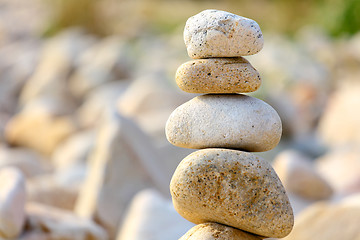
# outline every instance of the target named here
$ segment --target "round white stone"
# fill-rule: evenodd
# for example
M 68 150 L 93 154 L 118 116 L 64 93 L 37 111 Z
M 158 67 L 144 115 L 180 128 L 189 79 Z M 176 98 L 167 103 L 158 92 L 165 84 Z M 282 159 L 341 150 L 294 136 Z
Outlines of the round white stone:
M 258 24 L 253 20 L 233 14 L 228 12 L 216 10 L 206 10 L 188 19 L 184 31 L 184 39 L 188 54 L 192 58 L 196 59 L 200 58 L 219 57 L 230 57 L 245 56 L 255 54 L 262 49 L 264 41 L 261 30 Z
M 196 97 L 180 106 L 171 114 L 166 124 L 166 135 L 169 142 L 176 146 L 180 147 L 198 149 L 216 147 L 235 149 L 240 149 L 245 151 L 256 152 L 268 151 L 274 148 L 280 140 L 282 131 L 282 126 L 280 118 L 275 110 L 269 105 L 263 101 L 246 95 L 238 94 L 210 94 Z

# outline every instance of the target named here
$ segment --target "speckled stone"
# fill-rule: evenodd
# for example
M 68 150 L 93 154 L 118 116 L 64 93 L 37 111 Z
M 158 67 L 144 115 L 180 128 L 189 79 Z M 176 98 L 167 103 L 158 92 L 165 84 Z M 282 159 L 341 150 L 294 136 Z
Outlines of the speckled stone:
M 246 95 L 238 94 L 210 94 L 208 95 L 198 96 L 183 104 L 173 111 L 166 124 L 166 134 L 168 141 L 174 145 L 179 147 L 199 149 L 203 148 L 218 147 L 235 149 L 239 149 L 252 152 L 259 152 L 273 149 L 278 143 L 281 137 L 282 127 L 280 118 L 275 110 L 269 105 L 263 101 Z
M 275 172 L 269 163 L 265 160 L 257 156 L 250 153 L 233 150 L 223 149 L 203 149 L 195 152 L 183 159 L 175 171 L 170 184 L 170 190 L 175 209 L 186 219 L 196 224 L 208 222 L 216 222 L 262 236 L 279 238 L 284 237 L 289 234 L 293 226 L 294 220 L 293 212 L 284 188 Z
M 231 227 L 216 223 L 204 223 L 195 226 L 192 228 L 182 237 L 178 240 L 261 240 L 260 236 L 253 235 Z
M 257 71 L 245 58 L 240 57 L 238 58 L 221 58 L 199 59 L 187 62 L 181 65 L 176 72 L 176 83 L 183 91 L 191 93 L 242 93 L 253 92 L 257 90 L 261 84 L 261 79 L 259 74 Z
M 258 24 L 253 20 L 223 11 L 215 10 L 205 10 L 187 20 L 184 32 L 184 39 L 187 49 L 188 55 L 192 58 L 196 59 L 200 58 L 219 57 L 230 57 L 245 56 L 255 54 L 261 50 L 264 42 L 261 30 Z

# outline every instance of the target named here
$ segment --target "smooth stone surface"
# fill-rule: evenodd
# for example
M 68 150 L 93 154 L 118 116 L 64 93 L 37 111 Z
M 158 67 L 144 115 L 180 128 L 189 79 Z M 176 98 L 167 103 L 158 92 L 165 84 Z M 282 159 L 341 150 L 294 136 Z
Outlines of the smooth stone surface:
M 21 233 L 25 220 L 25 213 L 24 208 L 26 199 L 25 188 L 25 179 L 22 173 L 18 169 L 11 167 L 7 167 L 0 170 L 0 238 L 12 239 L 17 237 Z
M 315 167 L 309 158 L 299 152 L 295 150 L 286 150 L 277 155 L 273 162 L 273 166 L 275 170 L 282 182 L 285 188 L 288 192 L 292 192 L 298 195 L 307 199 L 315 200 L 319 200 L 328 199 L 332 196 L 333 192 L 332 188 L 326 180 L 316 171 Z
M 271 150 L 277 145 L 281 137 L 282 127 L 280 118 L 277 113 L 271 106 L 259 99 L 244 95 L 238 94 L 230 95 L 205 95 L 196 97 L 175 109 L 169 118 L 166 124 L 166 135 L 169 142 L 176 146 L 181 147 L 198 149 L 216 147 L 239 149 L 252 152 L 259 152 Z
M 208 222 L 216 222 L 237 228 L 252 233 L 268 237 L 284 237 L 289 234 L 292 228 L 294 219 L 293 212 L 284 188 L 275 172 L 267 161 L 257 156 L 250 153 L 233 150 L 223 149 L 204 149 L 193 153 L 183 159 L 175 171 L 170 184 L 170 190 L 175 208 L 184 218 L 196 224 Z
M 193 93 L 244 93 L 257 91 L 261 84 L 261 79 L 259 74 L 257 71 L 245 58 L 240 57 L 238 58 L 220 58 L 200 59 L 186 62 L 179 67 L 176 73 L 176 82 L 180 89 L 186 92 Z
M 175 210 L 170 199 L 165 198 L 157 191 L 153 189 L 147 189 L 141 191 L 135 195 L 129 208 L 116 240 L 160 240 L 179 239 L 182 235 L 186 233 L 188 229 L 194 226 L 194 225 L 180 216 Z
M 223 225 L 216 223 L 204 223 L 195 226 L 191 229 L 182 237 L 178 240 L 260 240 L 263 239 L 259 237 L 228 226 Z
M 196 59 L 200 58 L 219 57 L 230 57 L 245 56 L 255 54 L 262 49 L 264 42 L 262 33 L 258 24 L 253 20 L 223 11 L 215 10 L 205 10 L 187 20 L 184 32 L 184 39 L 188 54 L 192 58 Z

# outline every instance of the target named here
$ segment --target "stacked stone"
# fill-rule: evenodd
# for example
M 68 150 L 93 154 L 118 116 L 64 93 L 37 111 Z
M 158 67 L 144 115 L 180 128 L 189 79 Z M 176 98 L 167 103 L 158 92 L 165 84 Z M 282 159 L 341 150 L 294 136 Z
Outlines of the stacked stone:
M 195 152 L 183 159 L 175 171 L 170 184 L 170 190 L 175 208 L 183 217 L 197 225 L 184 235 L 180 240 L 243 239 L 262 239 L 267 237 L 280 238 L 289 234 L 293 226 L 293 212 L 282 184 L 269 162 L 251 153 L 271 150 L 279 143 L 282 129 L 280 117 L 270 105 L 258 99 L 242 94 L 256 91 L 261 83 L 259 73 L 243 56 L 255 54 L 261 50 L 263 45 L 263 37 L 259 26 L 255 21 L 226 12 L 215 10 L 206 10 L 188 19 L 184 32 L 184 38 L 189 56 L 195 59 L 180 66 L 176 74 L 176 83 L 185 92 L 206 94 L 194 98 L 180 106 L 171 114 L 166 125 L 166 136 L 173 145 L 186 148 L 202 149 Z

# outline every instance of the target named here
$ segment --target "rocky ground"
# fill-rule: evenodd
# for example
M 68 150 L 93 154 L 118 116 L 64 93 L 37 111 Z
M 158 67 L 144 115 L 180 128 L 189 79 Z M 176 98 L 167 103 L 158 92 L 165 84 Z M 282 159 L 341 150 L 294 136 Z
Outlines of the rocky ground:
M 0 239 L 81 239 L 154 240 L 177 239 L 194 225 L 177 215 L 172 206 L 168 187 L 171 176 L 179 162 L 193 150 L 174 147 L 167 142 L 164 131 L 165 123 L 173 109 L 197 95 L 182 92 L 177 88 L 174 78 L 177 67 L 190 59 L 186 54 L 181 31 L 170 36 L 145 34 L 131 40 L 121 36 L 97 37 L 87 34 L 80 29 L 69 29 L 47 39 L 41 38 L 34 34 L 37 24 L 24 27 L 1 24 L 0 62 Z M 259 54 L 249 57 L 253 66 L 261 73 L 262 83 L 260 90 L 253 94 L 271 104 L 281 116 L 284 131 L 280 145 L 273 150 L 259 154 L 271 162 L 286 188 L 295 212 L 295 227 L 287 239 L 360 239 L 358 224 L 360 217 L 360 116 L 358 112 L 360 105 L 360 34 L 347 39 L 332 39 L 317 28 L 301 29 L 292 41 L 280 35 L 264 33 L 265 47 Z M 10 22 L 14 17 L 1 14 Z

